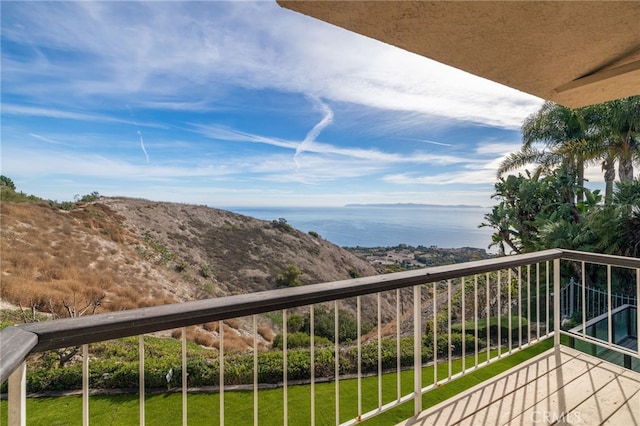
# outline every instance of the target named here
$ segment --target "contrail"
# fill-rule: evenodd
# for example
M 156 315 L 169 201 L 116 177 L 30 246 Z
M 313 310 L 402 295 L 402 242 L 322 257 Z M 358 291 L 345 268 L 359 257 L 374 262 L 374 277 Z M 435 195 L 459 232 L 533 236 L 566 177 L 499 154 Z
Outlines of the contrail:
M 147 164 L 148 162 L 149 164 L 149 156 L 144 145 L 144 142 L 140 130 L 136 130 L 139 137 L 140 145 L 145 156 Z M 138 127 L 135 117 L 131 108 L 127 103 L 126 105 L 127 109 L 128 109 L 136 127 Z
M 144 145 L 144 143 L 141 132 L 138 129 L 137 133 L 139 136 L 140 144 L 142 149 L 144 153 L 146 158 L 146 162 L 149 163 L 149 157 Z
M 313 103 L 315 107 L 323 112 L 324 116 L 321 121 L 314 126 L 307 134 L 305 138 L 297 147 L 294 156 L 294 161 L 296 165 L 296 169 L 300 167 L 297 159 L 300 154 L 304 152 L 306 147 L 313 142 L 325 127 L 332 123 L 334 116 L 333 111 L 317 97 L 313 96 L 308 96 L 309 101 Z
M 425 139 L 411 138 L 403 138 L 401 139 L 409 140 L 413 140 L 421 142 L 423 142 L 436 145 L 445 146 L 454 146 L 451 144 Z

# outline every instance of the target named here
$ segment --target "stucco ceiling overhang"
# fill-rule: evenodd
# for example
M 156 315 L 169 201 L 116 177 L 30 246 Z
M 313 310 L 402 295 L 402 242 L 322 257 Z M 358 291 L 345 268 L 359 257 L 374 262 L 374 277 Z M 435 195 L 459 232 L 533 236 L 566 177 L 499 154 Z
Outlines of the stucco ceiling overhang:
M 548 100 L 573 108 L 640 94 L 640 0 L 626 1 L 371 1 L 277 0 L 281 6 L 381 41 Z

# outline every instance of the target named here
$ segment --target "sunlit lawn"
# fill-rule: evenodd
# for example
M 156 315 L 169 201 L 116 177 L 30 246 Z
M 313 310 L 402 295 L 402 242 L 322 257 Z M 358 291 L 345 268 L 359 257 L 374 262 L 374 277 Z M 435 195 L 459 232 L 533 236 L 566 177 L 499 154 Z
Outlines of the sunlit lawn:
M 423 408 L 428 408 L 552 347 L 552 338 L 547 340 L 428 392 L 423 398 Z M 49 398 L 31 398 L 27 400 L 27 425 L 60 425 L 81 424 L 82 414 L 81 398 L 76 396 Z M 137 395 L 90 396 L 90 423 L 94 425 L 130 425 L 139 423 L 139 401 Z M 145 402 L 145 424 L 167 426 L 182 425 L 182 393 L 166 393 L 147 396 Z M 219 424 L 219 393 L 194 393 L 188 395 L 188 425 L 204 425 Z M 253 425 L 253 391 L 226 391 L 224 395 L 225 401 L 225 423 L 229 425 Z M 284 419 L 283 388 L 259 390 L 258 416 L 260 425 L 282 425 Z M 310 424 L 311 409 L 310 402 L 311 385 L 300 385 L 288 387 L 288 423 L 294 425 Z M 316 425 L 335 425 L 335 382 L 316 384 Z M 357 415 L 357 379 L 340 380 L 340 420 L 345 421 Z M 369 420 L 368 424 L 393 425 L 414 415 L 412 401 Z M 362 402 L 363 412 L 375 409 L 378 403 L 378 377 L 367 377 L 362 380 Z M 396 373 L 387 373 L 382 377 L 382 388 L 383 404 L 397 399 Z M 403 395 L 411 392 L 413 384 L 413 370 L 401 372 L 401 389 Z M 423 386 L 433 384 L 433 366 L 423 367 Z M 438 367 L 438 380 L 442 381 L 448 377 L 448 363 L 440 363 Z M 2 424 L 6 424 L 7 402 L 0 402 Z M 461 370 L 461 359 L 452 361 L 453 374 Z M 471 356 L 466 359 L 467 368 L 473 367 L 475 357 Z M 486 353 L 481 353 L 479 362 L 486 360 Z M 492 351 L 492 357 L 497 356 L 497 351 Z

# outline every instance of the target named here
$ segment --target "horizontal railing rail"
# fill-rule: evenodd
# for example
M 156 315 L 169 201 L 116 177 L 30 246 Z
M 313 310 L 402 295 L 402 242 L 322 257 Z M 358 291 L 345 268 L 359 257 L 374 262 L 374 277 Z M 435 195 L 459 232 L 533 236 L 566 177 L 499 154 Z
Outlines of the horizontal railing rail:
M 560 329 L 560 302 L 561 260 L 574 263 L 568 270 L 582 269 L 583 281 L 586 264 L 605 265 L 607 269 L 608 290 L 611 294 L 611 268 L 629 268 L 636 271 L 636 291 L 640 297 L 640 259 L 555 249 L 539 252 L 340 281 L 203 300 L 74 318 L 12 326 L 0 331 L 0 379 L 2 383 L 9 379 L 10 425 L 24 421 L 26 360 L 29 355 L 57 348 L 82 347 L 83 424 L 88 424 L 89 344 L 139 335 L 139 364 L 140 422 L 144 423 L 145 362 L 144 353 L 144 334 L 177 329 L 182 329 L 182 368 L 183 424 L 186 424 L 187 370 L 186 327 L 219 322 L 219 370 L 220 424 L 224 424 L 225 358 L 224 320 L 253 317 L 253 344 L 254 425 L 258 420 L 258 372 L 257 315 L 279 311 L 282 315 L 284 420 L 287 424 L 287 317 L 291 309 L 307 307 L 311 322 L 309 355 L 314 361 L 314 311 L 317 305 L 331 302 L 335 325 L 335 341 L 333 345 L 336 424 L 354 424 L 411 400 L 416 414 L 421 410 L 421 396 L 438 386 L 553 335 L 556 346 L 560 343 L 560 334 L 571 334 L 571 338 L 593 340 L 583 331 L 571 333 Z M 342 422 L 339 404 L 342 344 L 339 340 L 339 302 L 346 299 L 356 300 L 357 336 L 353 341 L 357 350 L 357 416 Z M 362 383 L 362 338 L 361 299 L 373 295 L 377 298 L 377 323 L 376 327 L 378 392 L 377 407 L 369 411 L 363 408 Z M 395 298 L 395 321 L 397 398 L 389 400 L 382 397 L 382 345 L 381 294 L 388 294 L 387 303 Z M 413 363 L 413 392 L 401 393 L 401 345 L 401 317 L 412 313 Z M 421 371 L 424 365 L 422 351 L 426 334 L 431 336 L 433 381 L 424 380 Z M 311 425 L 315 415 L 315 362 L 311 362 Z M 401 289 L 411 289 L 412 308 L 401 307 Z M 448 371 L 443 378 L 436 365 L 446 362 Z M 454 347 L 454 333 L 461 337 L 461 347 Z M 461 366 L 454 369 L 452 359 L 460 358 Z M 608 321 L 611 327 L 612 307 L 609 303 Z M 609 338 L 608 347 L 616 346 Z M 474 358 L 468 366 L 467 356 Z M 583 313 L 583 325 L 588 320 Z

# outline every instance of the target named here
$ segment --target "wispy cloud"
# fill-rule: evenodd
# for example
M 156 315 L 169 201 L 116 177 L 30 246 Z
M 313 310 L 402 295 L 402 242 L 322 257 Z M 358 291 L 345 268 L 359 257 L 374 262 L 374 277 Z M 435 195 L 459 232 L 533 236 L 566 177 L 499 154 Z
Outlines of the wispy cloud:
M 144 142 L 142 135 L 142 134 L 138 129 L 137 133 L 139 137 L 140 143 L 141 148 L 145 156 L 147 164 L 148 162 L 149 164 L 149 156 L 145 147 Z
M 102 114 L 77 112 L 60 109 L 35 107 L 23 105 L 11 104 L 2 103 L 2 111 L 3 115 L 27 116 L 32 117 L 39 117 L 79 121 L 114 123 L 130 124 L 143 127 L 167 129 L 167 126 L 160 123 L 148 123 L 144 122 L 140 123 L 133 120 L 127 120 Z
M 40 140 L 49 144 L 68 146 L 68 144 L 58 141 L 48 137 L 42 136 L 38 134 L 33 133 L 29 133 L 29 135 L 36 139 Z
M 113 3 L 31 4 L 29 8 L 11 8 L 11 17 L 3 28 L 3 39 L 91 55 L 94 61 L 80 68 L 71 56 L 55 62 L 42 51 L 26 59 L 30 74 L 41 80 L 55 68 L 55 75 L 67 74 L 68 78 L 49 81 L 32 89 L 22 86 L 20 77 L 12 71 L 25 70 L 13 57 L 3 55 L 3 76 L 35 96 L 70 93 L 88 103 L 96 95 L 107 96 L 143 94 L 149 99 L 195 99 L 204 92 L 212 102 L 226 90 L 229 84 L 252 89 L 268 88 L 296 93 L 309 93 L 326 100 L 353 103 L 370 107 L 513 128 L 519 127 L 523 118 L 538 108 L 542 101 L 535 98 L 401 50 L 280 8 L 275 3 L 217 2 L 140 3 L 114 2 Z M 279 21 L 278 27 L 270 24 Z
M 436 164 L 440 165 L 481 162 L 482 160 L 465 157 L 459 157 L 451 155 L 443 155 L 417 151 L 408 154 L 384 152 L 376 149 L 350 148 L 309 140 L 307 137 L 303 151 L 310 153 L 327 155 L 329 154 L 364 160 L 374 161 L 387 164 L 412 163 Z M 290 141 L 253 134 L 215 125 L 206 126 L 194 124 L 194 128 L 197 132 L 213 139 L 242 142 L 260 143 L 294 150 L 298 154 L 300 144 L 294 141 Z
M 401 138 L 407 140 L 411 140 L 425 143 L 435 145 L 442 146 L 446 146 L 450 147 L 455 145 L 451 144 L 435 141 L 426 139 L 410 138 Z
M 309 96 L 308 98 L 314 105 L 314 106 L 324 114 L 323 118 L 308 132 L 305 138 L 296 148 L 294 156 L 294 160 L 297 169 L 299 167 L 298 157 L 306 150 L 306 148 L 314 142 L 322 130 L 329 125 L 330 125 L 333 120 L 334 116 L 333 112 L 328 105 L 324 103 L 318 98 L 314 96 Z

